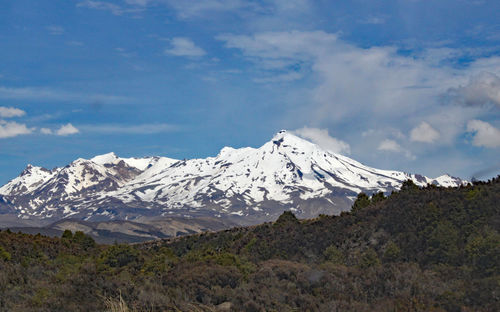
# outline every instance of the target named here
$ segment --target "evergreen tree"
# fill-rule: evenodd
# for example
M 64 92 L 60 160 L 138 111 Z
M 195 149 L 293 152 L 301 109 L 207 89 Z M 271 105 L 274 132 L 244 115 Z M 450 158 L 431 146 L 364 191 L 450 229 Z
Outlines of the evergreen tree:
M 365 193 L 362 192 L 358 194 L 357 198 L 352 207 L 352 212 L 355 213 L 366 207 L 370 205 L 371 202 L 370 199 Z

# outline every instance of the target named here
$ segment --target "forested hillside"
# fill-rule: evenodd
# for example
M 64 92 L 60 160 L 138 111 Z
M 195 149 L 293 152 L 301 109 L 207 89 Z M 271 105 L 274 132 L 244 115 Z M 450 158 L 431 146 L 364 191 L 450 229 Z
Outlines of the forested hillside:
M 419 188 L 409 181 L 397 192 L 386 198 L 381 192 L 370 198 L 363 194 L 359 195 L 351 212 L 336 216 L 323 216 L 310 220 L 298 220 L 291 212 L 286 212 L 274 223 L 133 245 L 97 245 L 81 232 L 73 233 L 66 231 L 61 238 L 50 238 L 38 235 L 17 234 L 9 231 L 0 231 L 0 311 L 110 311 L 121 303 L 133 311 L 344 311 L 500 311 L 500 178 L 457 188 L 426 187 Z

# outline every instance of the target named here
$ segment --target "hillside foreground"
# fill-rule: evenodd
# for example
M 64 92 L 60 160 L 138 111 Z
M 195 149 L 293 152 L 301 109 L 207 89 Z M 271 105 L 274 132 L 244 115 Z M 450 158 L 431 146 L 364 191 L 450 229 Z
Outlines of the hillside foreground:
M 130 245 L 125 244 L 97 245 L 92 238 L 80 232 L 65 231 L 61 238 L 0 231 L 0 311 L 121 311 L 162 311 L 450 311 L 500 311 L 500 177 L 487 182 L 480 182 L 456 188 L 429 186 L 421 189 L 408 180 L 399 191 L 386 198 L 380 193 L 370 198 L 359 194 L 351 212 L 335 216 L 322 215 L 316 219 L 298 220 L 291 212 L 285 212 L 274 223 Z

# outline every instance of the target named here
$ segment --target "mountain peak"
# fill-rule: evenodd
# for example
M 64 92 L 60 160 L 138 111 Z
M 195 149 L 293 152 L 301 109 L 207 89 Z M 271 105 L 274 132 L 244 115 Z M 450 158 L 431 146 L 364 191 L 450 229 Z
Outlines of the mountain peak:
M 205 215 L 233 217 L 248 217 L 245 222 L 265 221 L 274 218 L 284 210 L 291 210 L 301 217 L 313 217 L 320 213 L 339 213 L 350 208 L 358 192 L 369 194 L 380 192 L 389 193 L 400 188 L 404 180 L 412 179 L 419 187 L 430 183 L 443 186 L 457 186 L 465 182 L 445 175 L 434 179 L 398 171 L 380 170 L 363 165 L 350 158 L 329 152 L 318 145 L 298 136 L 294 131 L 281 130 L 269 141 L 258 148 L 244 147 L 235 149 L 230 147 L 223 148 L 217 157 L 179 161 L 164 157 L 120 158 L 111 153 L 96 156 L 89 160 L 79 159 L 67 166 L 53 171 L 45 171 L 34 166 L 27 175 L 16 178 L 0 189 L 0 193 L 12 203 L 8 208 L 26 217 L 49 218 L 75 217 L 84 219 L 135 218 L 144 214 L 150 216 L 171 215 Z
M 101 154 L 103 155 L 98 155 L 90 159 L 93 162 L 100 165 L 108 164 L 113 163 L 117 160 L 118 160 L 118 158 L 114 152 L 109 152 L 111 153 Z
M 280 130 L 273 136 L 272 141 L 278 141 L 285 138 L 286 137 L 291 135 L 293 136 L 290 131 L 284 130 Z
M 293 133 L 293 131 L 281 130 L 279 132 L 275 134 L 271 141 L 274 144 L 279 146 L 286 145 L 301 149 L 310 150 L 312 147 L 317 145 L 308 140 L 298 136 Z

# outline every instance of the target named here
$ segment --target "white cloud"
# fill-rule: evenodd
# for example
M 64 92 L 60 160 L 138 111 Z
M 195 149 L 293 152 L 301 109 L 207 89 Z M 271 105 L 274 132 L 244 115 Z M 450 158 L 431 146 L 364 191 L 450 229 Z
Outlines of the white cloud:
M 0 120 L 0 138 L 8 138 L 32 133 L 34 130 L 33 128 L 29 128 L 24 124 L 22 124 L 14 122 L 9 122 L 2 120 Z
M 481 117 L 485 112 L 485 107 L 480 106 L 442 105 L 441 96 L 462 85 L 472 82 L 470 90 L 466 92 L 459 87 L 460 94 L 466 94 L 477 103 L 477 98 L 497 102 L 497 77 L 500 73 L 500 57 L 478 58 L 465 67 L 456 68 L 450 65 L 449 58 L 457 59 L 457 53 L 464 53 L 453 49 L 430 49 L 418 54 L 406 55 L 399 54 L 397 46 L 361 48 L 343 40 L 338 35 L 321 31 L 285 31 L 281 32 L 258 32 L 250 35 L 221 34 L 215 38 L 224 42 L 225 47 L 238 50 L 242 56 L 258 69 L 253 71 L 264 77 L 256 77 L 253 81 L 280 82 L 280 75 L 292 68 L 300 68 L 305 87 L 300 91 L 295 84 L 290 92 L 297 94 L 292 115 L 288 119 L 295 120 L 297 115 L 301 116 L 301 121 L 323 126 L 328 125 L 333 129 L 348 131 L 354 130 L 360 134 L 367 129 L 381 130 L 391 128 L 412 132 L 408 127 L 408 123 L 420 122 L 425 119 L 433 127 L 421 128 L 414 131 L 413 140 L 435 142 L 439 139 L 440 144 L 454 144 L 464 128 L 468 119 Z M 413 150 L 427 148 L 424 146 L 408 146 Z M 359 146 L 354 150 L 362 150 L 361 143 L 351 143 Z M 488 70 L 492 75 L 477 74 Z
M 136 53 L 134 52 L 130 52 L 123 48 L 117 47 L 119 48 L 115 48 L 115 49 L 118 53 L 119 54 L 124 57 L 129 58 L 136 56 Z
M 61 136 L 65 136 L 75 134 L 80 132 L 79 130 L 70 123 L 67 124 L 62 126 L 54 133 L 57 135 Z
M 40 131 L 42 134 L 46 134 L 48 135 L 53 134 L 53 131 L 51 129 L 47 128 L 41 128 Z
M 426 122 L 422 122 L 421 124 L 411 130 L 410 135 L 411 142 L 412 141 L 430 143 L 432 143 L 439 139 L 440 135 L 438 131 L 437 131 L 430 125 Z
M 47 31 L 52 35 L 61 35 L 65 33 L 65 29 L 63 27 L 55 25 L 51 25 L 46 27 Z
M 11 107 L 6 107 L 0 106 L 0 118 L 4 118 L 19 117 L 23 116 L 26 114 L 25 111 L 22 110 L 17 108 Z
M 396 141 L 388 139 L 385 139 L 385 140 L 381 142 L 378 148 L 378 150 L 387 151 L 399 152 L 403 149 L 402 148 Z
M 85 0 L 87 1 L 78 2 L 77 7 L 81 7 L 100 10 L 107 11 L 108 11 L 115 15 L 121 15 L 127 11 L 120 6 L 113 3 L 102 1 L 97 1 Z
M 286 73 L 277 75 L 264 77 L 254 78 L 253 81 L 257 83 L 273 83 L 288 82 L 298 80 L 302 78 L 303 76 L 301 73 L 293 71 Z
M 395 141 L 390 139 L 384 139 L 379 145 L 377 149 L 381 151 L 391 152 L 400 153 L 404 154 L 407 158 L 411 160 L 415 160 L 416 158 L 410 151 L 406 150 Z
M 256 58 L 255 61 L 266 60 L 278 60 L 282 61 L 281 66 L 285 66 L 291 63 L 294 63 L 299 60 L 310 59 L 317 56 L 328 46 L 335 44 L 337 37 L 335 34 L 331 34 L 321 31 L 304 32 L 300 31 L 291 31 L 289 32 L 264 32 L 255 34 L 252 36 L 241 35 L 223 34 L 216 37 L 217 40 L 224 41 L 227 48 L 234 48 L 239 49 L 248 57 Z
M 237 0 L 213 0 L 195 1 L 173 0 L 168 0 L 168 4 L 176 10 L 179 17 L 184 19 L 189 18 L 195 17 L 199 17 L 216 12 L 225 12 L 234 11 L 240 9 L 247 9 L 256 5 L 249 1 Z
M 42 101 L 51 100 L 49 101 L 68 102 L 91 103 L 117 104 L 128 103 L 133 99 L 121 96 L 98 94 L 90 94 L 71 92 L 46 88 L 22 87 L 10 87 L 0 86 L 0 98 L 8 99 Z
M 475 106 L 480 106 L 492 104 L 500 107 L 500 77 L 495 74 L 490 72 L 483 71 L 478 74 L 472 76 L 467 85 L 456 88 L 451 88 L 446 95 L 453 101 L 462 105 Z
M 153 1 L 149 0 L 125 0 L 126 3 L 132 5 L 146 6 L 147 5 L 151 2 Z
M 470 120 L 467 125 L 467 131 L 473 133 L 473 137 L 472 144 L 475 146 L 482 146 L 490 148 L 495 148 L 500 147 L 500 130 L 488 123 L 480 120 Z
M 297 135 L 310 140 L 315 143 L 324 148 L 335 153 L 346 154 L 350 154 L 350 145 L 345 142 L 330 136 L 327 129 L 321 129 L 315 128 L 304 127 L 293 131 Z
M 372 114 L 373 119 L 378 121 L 396 116 L 406 115 L 409 110 L 428 101 L 423 101 L 440 92 L 436 91 L 442 83 L 434 84 L 438 79 L 441 83 L 444 74 L 440 70 L 431 68 L 423 62 L 411 57 L 398 56 L 396 47 L 376 47 L 365 49 L 354 46 L 339 39 L 337 35 L 320 31 L 305 32 L 301 31 L 291 31 L 289 32 L 268 32 L 258 33 L 251 36 L 226 34 L 218 36 L 216 39 L 224 41 L 226 47 L 239 49 L 243 55 L 262 69 L 271 73 L 298 65 L 310 70 L 318 84 L 310 93 L 311 104 L 306 107 L 310 120 L 337 121 L 365 114 Z M 271 63 L 273 68 L 268 67 Z
M 67 41 L 66 44 L 70 46 L 76 46 L 74 47 L 80 46 L 84 46 L 84 43 L 80 41 L 76 41 L 74 40 L 72 41 Z
M 383 24 L 386 22 L 386 18 L 381 16 L 369 16 L 369 17 L 359 20 L 359 23 L 363 24 L 367 24 L 376 25 Z
M 195 45 L 191 39 L 184 37 L 175 37 L 170 40 L 171 48 L 165 50 L 164 53 L 178 56 L 197 57 L 205 55 L 207 53 L 203 49 Z
M 178 126 L 173 125 L 169 124 L 144 124 L 140 125 L 134 125 L 130 126 L 118 125 L 81 125 L 80 128 L 86 132 L 104 133 L 111 134 L 152 134 L 157 133 L 170 132 L 178 130 Z

